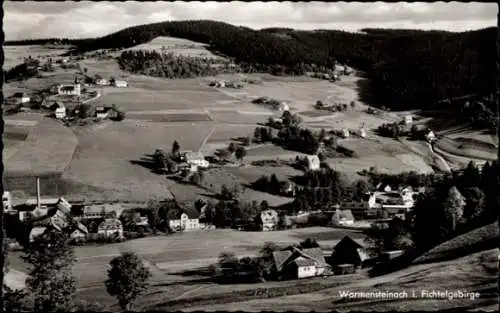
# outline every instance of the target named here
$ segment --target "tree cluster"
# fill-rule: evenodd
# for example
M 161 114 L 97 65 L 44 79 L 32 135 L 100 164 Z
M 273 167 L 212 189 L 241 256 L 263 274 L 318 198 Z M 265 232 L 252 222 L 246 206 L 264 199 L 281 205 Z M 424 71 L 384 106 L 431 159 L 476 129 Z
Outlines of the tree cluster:
M 254 182 L 252 184 L 252 188 L 256 189 L 256 190 L 264 192 L 275 195 L 289 195 L 289 192 L 285 191 L 284 187 L 285 187 L 288 181 L 280 181 L 274 173 L 269 176 L 262 176 Z
M 230 73 L 236 70 L 229 61 L 216 60 L 209 58 L 181 56 L 174 55 L 173 53 L 162 53 L 154 51 L 134 50 L 129 50 L 121 53 L 117 60 L 121 69 L 135 74 L 139 74 L 157 77 L 162 77 L 171 79 L 178 78 L 191 78 L 203 76 L 214 76 L 223 73 Z
M 24 60 L 24 62 L 10 69 L 5 72 L 5 80 L 8 84 L 8 82 L 23 80 L 26 80 L 30 78 L 38 76 L 39 72 L 38 67 L 40 62 L 36 59 L 29 57 Z

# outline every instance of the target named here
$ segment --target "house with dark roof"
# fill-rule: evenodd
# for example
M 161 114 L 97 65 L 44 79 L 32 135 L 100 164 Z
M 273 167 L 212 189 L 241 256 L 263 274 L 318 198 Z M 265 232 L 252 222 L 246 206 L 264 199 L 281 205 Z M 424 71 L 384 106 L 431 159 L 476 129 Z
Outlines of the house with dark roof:
M 185 203 L 185 204 L 169 210 L 167 213 L 167 217 L 169 228 L 174 231 L 190 231 L 202 229 L 205 226 L 199 222 L 200 214 L 194 206 L 189 203 Z
M 301 249 L 293 248 L 293 250 L 275 251 L 273 253 L 274 268 L 280 279 L 299 279 L 324 275 L 331 266 L 325 261 L 324 254 L 320 248 Z
M 363 267 L 369 264 L 374 260 L 374 256 L 370 252 L 367 246 L 361 241 L 356 241 L 349 236 L 345 236 L 333 249 L 332 256 L 332 264 L 336 265 L 351 264 L 357 267 Z

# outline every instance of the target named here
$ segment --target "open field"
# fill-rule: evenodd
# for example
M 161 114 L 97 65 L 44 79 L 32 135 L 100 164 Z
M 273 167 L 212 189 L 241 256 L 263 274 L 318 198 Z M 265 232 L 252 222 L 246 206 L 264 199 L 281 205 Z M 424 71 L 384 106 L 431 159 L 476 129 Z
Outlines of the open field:
M 245 137 L 250 136 L 251 139 L 256 125 L 237 125 L 230 124 L 232 125 L 226 125 L 220 124 L 216 125 L 214 131 L 210 137 L 207 142 L 209 143 L 216 142 L 223 142 L 227 143 L 233 138 Z
M 492 161 L 497 159 L 497 153 L 495 145 L 491 143 L 469 138 L 463 138 L 459 137 L 454 139 L 446 137 L 442 137 L 435 144 L 439 149 L 444 151 L 450 154 L 465 157 L 467 158 L 480 159 L 487 161 Z
M 126 49 L 127 50 L 154 50 L 158 52 L 165 50 L 165 52 L 183 56 L 192 57 L 200 57 L 218 59 L 223 59 L 222 57 L 214 54 L 207 49 L 207 45 L 201 43 L 179 38 L 163 36 L 160 36 L 147 43 L 139 45 Z
M 17 152 L 5 160 L 6 173 L 19 173 L 33 175 L 40 173 L 61 173 L 67 166 L 73 157 L 73 153 L 78 143 L 78 140 L 71 130 L 58 122 L 50 119 L 45 119 L 38 123 L 36 130 L 30 133 Z
M 189 90 L 175 91 L 171 90 L 167 91 L 152 91 L 145 89 L 140 89 L 135 87 L 130 83 L 132 87 L 125 89 L 107 90 L 106 94 L 99 100 L 104 104 L 110 105 L 114 103 L 119 104 L 122 109 L 126 111 L 141 110 L 153 110 L 176 109 L 197 109 L 215 107 L 219 106 L 217 101 L 222 100 L 230 100 L 232 99 L 220 93 L 209 89 L 205 91 L 187 91 Z
M 198 127 L 191 127 L 188 132 L 185 125 L 179 124 L 148 123 L 140 121 L 126 120 L 118 123 L 111 122 L 102 127 L 98 124 L 94 127 L 90 126 L 76 131 L 79 142 L 75 155 L 69 167 L 62 177 L 93 186 L 108 189 L 117 198 L 121 196 L 128 200 L 136 199 L 141 201 L 148 198 L 164 198 L 170 196 L 169 188 L 173 183 L 161 175 L 156 174 L 146 167 L 140 164 L 146 154 L 152 154 L 155 149 L 162 148 L 166 151 L 170 150 L 173 142 L 176 139 L 184 150 L 197 150 L 210 130 L 211 126 L 198 125 Z M 186 189 L 181 185 L 179 189 Z M 133 165 L 134 161 L 139 163 Z
M 165 123 L 186 122 L 204 122 L 211 121 L 211 117 L 207 114 L 193 113 L 175 113 L 171 114 L 129 114 L 128 117 L 129 119 L 138 120 L 149 122 L 161 122 Z
M 299 295 L 230 303 L 221 305 L 211 305 L 192 307 L 184 311 L 220 311 L 226 311 L 237 310 L 254 312 L 261 311 L 306 311 L 357 310 L 384 311 L 395 310 L 399 311 L 422 310 L 467 309 L 490 307 L 497 302 L 496 287 L 497 277 L 497 255 L 496 249 L 481 252 L 447 262 L 418 265 L 383 276 L 354 282 L 332 288 L 324 289 L 318 292 L 301 294 Z M 391 291 L 398 292 L 406 291 L 411 298 L 396 299 L 366 298 L 343 299 L 339 294 L 344 291 L 357 292 Z M 481 296 L 477 299 L 466 298 L 449 300 L 445 299 L 432 299 L 421 295 L 423 290 L 434 290 L 454 292 L 458 290 L 469 292 L 479 292 Z M 416 291 L 416 297 L 412 297 L 412 290 Z
M 36 58 L 41 57 L 43 62 L 43 58 L 54 57 L 64 53 L 69 49 L 66 47 L 55 48 L 51 47 L 36 45 L 31 46 L 4 46 L 4 52 L 5 58 L 3 68 L 7 70 L 23 62 L 25 57 L 26 58 L 29 56 Z

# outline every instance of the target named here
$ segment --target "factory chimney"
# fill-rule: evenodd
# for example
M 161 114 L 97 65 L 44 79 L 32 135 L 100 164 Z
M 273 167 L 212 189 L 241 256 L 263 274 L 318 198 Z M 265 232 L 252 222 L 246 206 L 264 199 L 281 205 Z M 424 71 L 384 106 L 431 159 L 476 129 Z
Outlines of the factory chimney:
M 36 177 L 36 186 L 37 202 L 37 209 L 41 209 L 41 204 L 40 187 L 40 181 L 39 177 Z

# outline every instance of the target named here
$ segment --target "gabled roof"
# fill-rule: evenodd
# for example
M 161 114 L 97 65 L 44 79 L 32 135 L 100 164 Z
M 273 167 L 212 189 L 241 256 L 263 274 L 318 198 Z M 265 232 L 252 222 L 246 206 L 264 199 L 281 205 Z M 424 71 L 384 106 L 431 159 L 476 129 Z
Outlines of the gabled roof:
M 323 266 L 329 266 L 326 262 L 323 253 L 323 251 L 319 248 L 300 249 L 294 248 L 293 252 L 288 250 L 284 251 L 277 251 L 273 252 L 273 259 L 275 264 L 278 271 L 282 270 L 284 267 L 293 262 L 300 266 L 318 265 Z
M 188 218 L 193 219 L 199 218 L 200 215 L 194 206 L 194 204 L 189 203 L 191 202 L 187 202 L 176 206 L 178 207 L 173 209 L 172 209 L 167 212 L 167 219 L 172 220 L 176 220 L 180 219 L 182 214 L 185 213 L 187 214 Z
M 344 238 L 337 243 L 337 245 L 335 245 L 334 250 L 335 250 L 338 248 L 345 246 L 349 246 L 353 247 L 357 249 L 361 249 L 365 248 L 365 245 L 357 241 L 356 241 L 349 236 L 345 236 Z
M 273 258 L 275 266 L 278 271 L 281 270 L 281 269 L 285 262 L 289 259 L 292 254 L 292 252 L 288 250 L 284 251 L 274 251 L 273 254 Z

